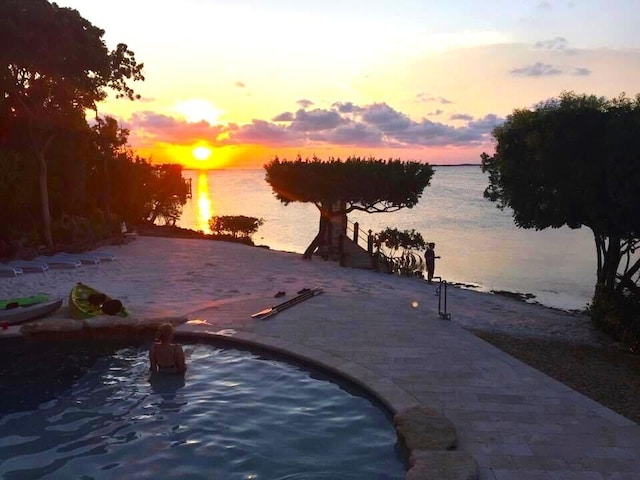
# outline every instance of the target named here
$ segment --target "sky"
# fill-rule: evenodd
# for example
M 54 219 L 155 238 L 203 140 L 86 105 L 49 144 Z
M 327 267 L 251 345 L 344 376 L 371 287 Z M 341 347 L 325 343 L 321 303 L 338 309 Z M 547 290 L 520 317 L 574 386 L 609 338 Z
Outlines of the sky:
M 516 109 L 530 108 L 565 91 L 614 97 L 625 91 L 630 97 L 640 93 L 640 33 L 640 2 L 633 0 L 483 0 L 259 0 L 59 0 L 58 6 L 73 8 L 105 32 L 104 39 L 110 49 L 125 42 L 144 66 L 145 81 L 132 84 L 142 98 L 135 102 L 111 97 L 99 106 L 99 115 L 111 115 L 130 131 L 130 144 L 138 153 L 156 163 L 181 163 L 189 168 L 259 168 L 274 158 L 368 156 L 443 164 L 479 163 L 481 152 L 494 153 L 491 131 Z

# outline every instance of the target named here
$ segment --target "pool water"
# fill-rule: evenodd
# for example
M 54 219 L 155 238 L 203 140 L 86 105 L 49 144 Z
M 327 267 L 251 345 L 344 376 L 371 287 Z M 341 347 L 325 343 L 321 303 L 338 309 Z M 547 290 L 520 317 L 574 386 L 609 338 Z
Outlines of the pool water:
M 406 470 L 405 453 L 397 444 L 396 432 L 386 412 L 373 401 L 348 386 L 339 384 L 320 373 L 251 352 L 196 343 L 184 346 L 189 368 L 186 377 L 157 375 L 150 378 L 146 347 L 38 347 L 26 355 L 23 348 L 2 348 L 0 372 L 3 380 L 0 392 L 0 477 L 4 479 L 67 478 L 81 479 L 146 478 L 303 480 L 308 479 L 403 479 Z

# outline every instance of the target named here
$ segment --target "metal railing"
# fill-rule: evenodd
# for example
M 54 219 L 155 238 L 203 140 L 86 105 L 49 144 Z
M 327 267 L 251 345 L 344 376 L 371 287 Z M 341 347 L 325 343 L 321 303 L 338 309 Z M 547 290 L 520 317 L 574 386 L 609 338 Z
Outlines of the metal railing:
M 368 235 L 364 234 L 361 229 L 358 222 L 352 222 L 347 219 L 346 229 L 346 233 L 348 237 L 350 237 L 352 241 L 358 245 L 364 247 L 371 255 L 373 252 L 373 234 L 371 230 L 368 231 Z
M 352 222 L 347 219 L 347 223 L 346 230 L 347 236 L 351 238 L 354 243 L 364 248 L 375 261 L 377 269 L 381 264 L 388 265 L 394 264 L 393 256 L 383 245 L 375 245 L 373 232 L 370 228 L 365 235 L 358 222 Z
M 451 320 L 451 314 L 447 312 L 447 289 L 448 283 L 440 277 L 432 277 L 439 280 L 439 284 L 436 288 L 436 292 L 435 293 L 438 297 L 438 315 L 443 319 L 447 320 Z

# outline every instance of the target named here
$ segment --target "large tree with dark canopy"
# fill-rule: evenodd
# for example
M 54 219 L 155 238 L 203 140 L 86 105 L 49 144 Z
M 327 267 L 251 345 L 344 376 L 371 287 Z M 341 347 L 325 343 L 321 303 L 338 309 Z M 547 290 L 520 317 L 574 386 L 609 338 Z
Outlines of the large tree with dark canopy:
M 515 224 L 519 227 L 541 229 L 566 226 L 573 228 L 588 227 L 593 232 L 597 255 L 596 290 L 593 303 L 596 322 L 621 324 L 619 316 L 614 320 L 610 311 L 602 312 L 602 305 L 637 304 L 639 298 L 640 259 L 635 253 L 640 241 L 640 95 L 633 99 L 622 96 L 609 100 L 601 97 L 563 93 L 559 98 L 546 101 L 531 109 L 517 110 L 508 116 L 504 124 L 495 128 L 493 134 L 497 142 L 494 155 L 482 154 L 482 170 L 489 173 L 489 185 L 484 194 L 486 198 L 498 202 L 498 208 L 512 207 Z M 617 325 L 624 330 L 638 330 L 635 334 L 640 336 L 640 320 L 636 318 L 625 326 Z
M 356 210 L 372 213 L 377 212 L 391 212 L 406 208 L 411 208 L 416 205 L 433 174 L 432 166 L 425 163 L 350 157 L 344 161 L 332 158 L 327 162 L 315 157 L 311 160 L 298 157 L 296 161 L 288 161 L 277 158 L 265 165 L 266 179 L 278 199 L 285 204 L 292 202 L 309 202 L 315 204 L 320 213 L 319 232 L 304 253 L 304 258 L 310 258 L 321 243 L 325 241 L 331 216 L 344 215 Z
M 103 40 L 104 31 L 93 25 L 73 9 L 60 7 L 45 0 L 3 0 L 0 4 L 0 62 L 0 132 L 11 125 L 21 125 L 26 129 L 33 159 L 38 163 L 43 231 L 46 243 L 52 245 L 50 210 L 47 177 L 47 154 L 54 139 L 61 130 L 71 130 L 79 117 L 83 119 L 87 109 L 96 110 L 96 103 L 105 99 L 109 90 L 115 92 L 117 97 L 133 99 L 137 96 L 129 85 L 130 81 L 143 80 L 142 65 L 137 63 L 133 54 L 124 43 L 109 51 Z

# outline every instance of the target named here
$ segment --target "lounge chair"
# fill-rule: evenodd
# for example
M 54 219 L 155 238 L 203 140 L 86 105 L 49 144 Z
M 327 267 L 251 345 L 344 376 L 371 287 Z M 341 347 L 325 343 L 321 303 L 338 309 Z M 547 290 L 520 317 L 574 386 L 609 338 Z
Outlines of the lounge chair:
M 112 261 L 116 259 L 117 257 L 116 255 L 110 252 L 99 250 L 95 250 L 93 251 L 83 252 L 82 255 L 84 255 L 96 258 L 100 260 L 101 261 Z
M 46 271 L 50 268 L 46 263 L 42 262 L 35 261 L 21 260 L 14 260 L 7 263 L 6 265 L 14 268 L 18 268 L 22 269 L 24 273 L 41 273 Z
M 97 257 L 89 254 L 85 252 L 72 254 L 70 253 L 61 252 L 54 255 L 54 257 L 65 258 L 76 260 L 80 261 L 82 264 L 91 265 L 96 265 L 100 263 L 100 259 Z
M 0 277 L 15 277 L 23 274 L 23 270 L 20 268 L 4 265 L 0 265 Z
M 81 261 L 78 258 L 64 257 L 57 255 L 55 256 L 41 256 L 34 259 L 37 261 L 46 263 L 51 269 L 73 269 L 81 267 L 82 265 Z

